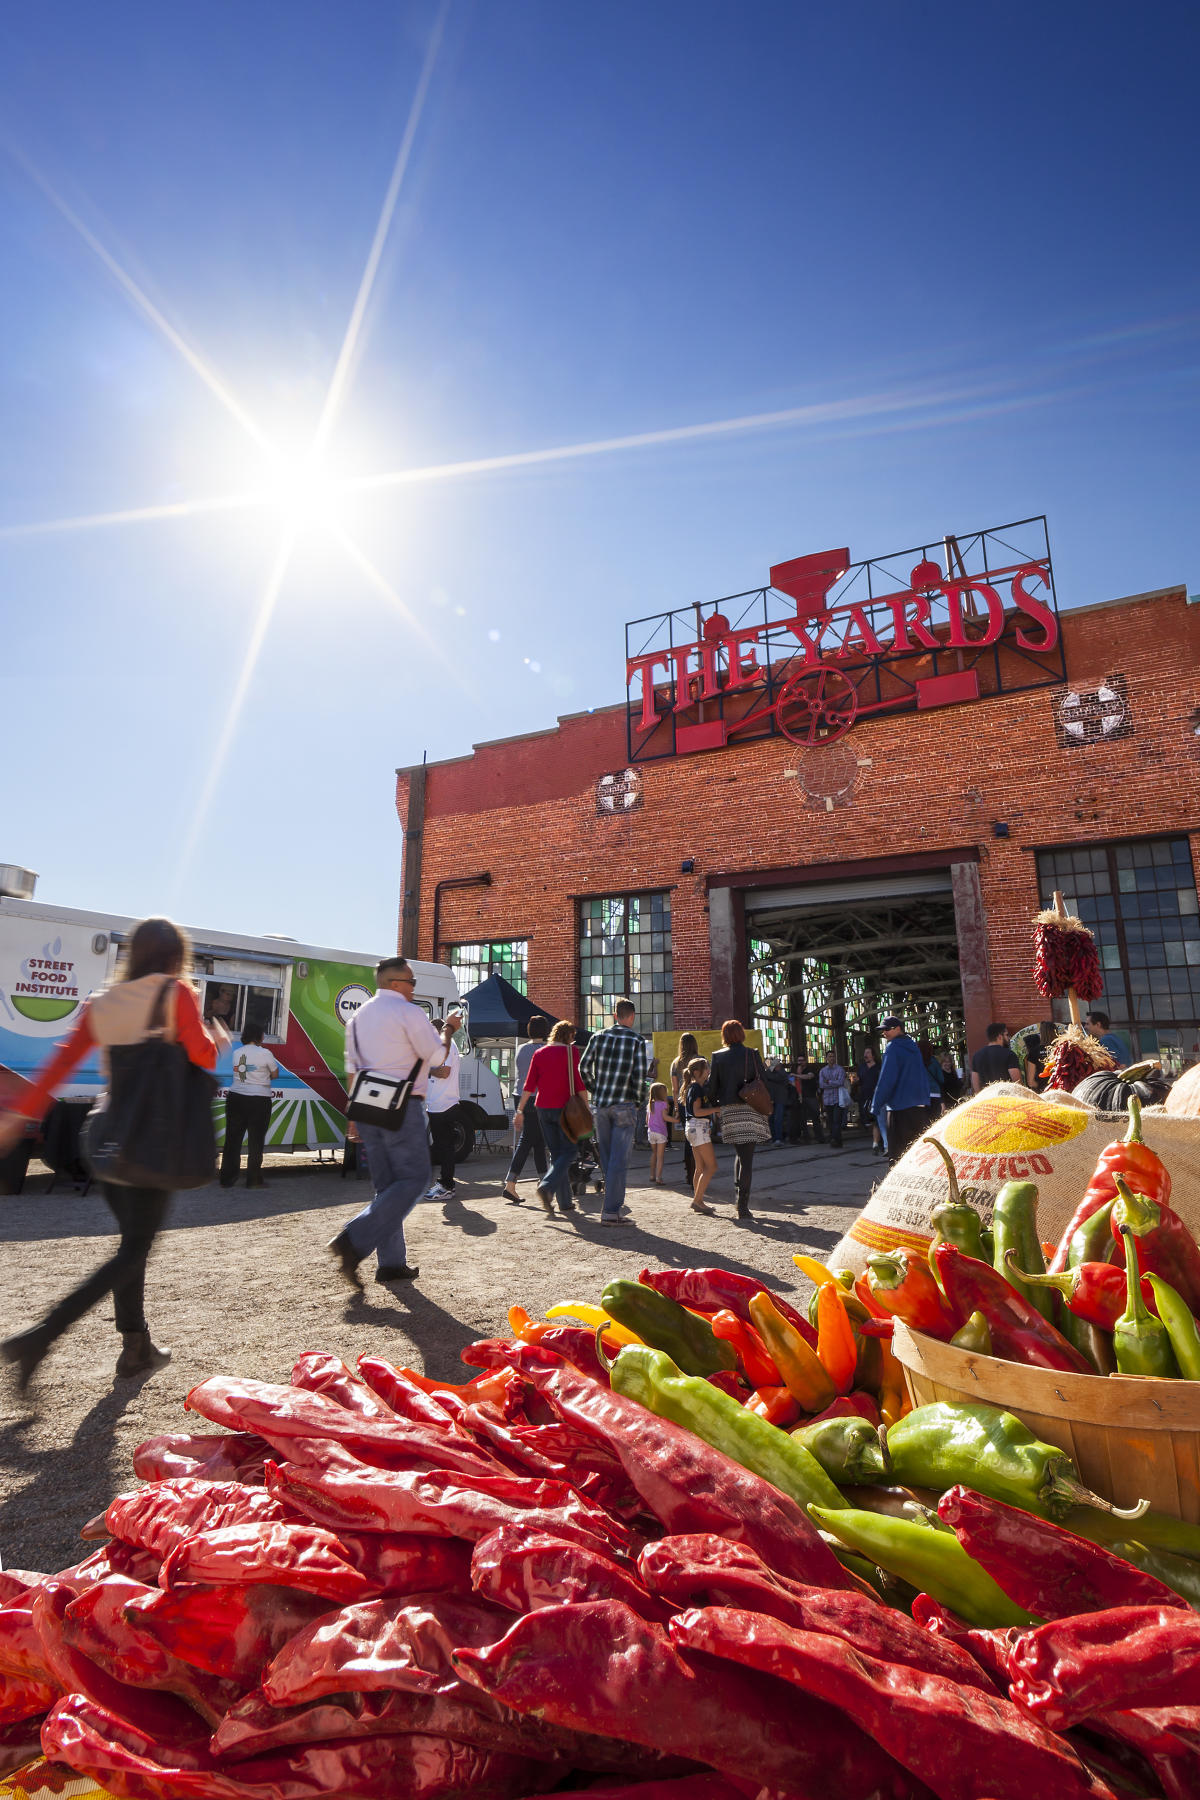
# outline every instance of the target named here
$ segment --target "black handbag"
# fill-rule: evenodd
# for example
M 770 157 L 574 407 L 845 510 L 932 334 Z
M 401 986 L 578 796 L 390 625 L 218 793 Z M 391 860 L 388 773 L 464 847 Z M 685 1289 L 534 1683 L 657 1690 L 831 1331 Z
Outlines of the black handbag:
M 90 1111 L 80 1132 L 80 1151 L 97 1179 L 117 1185 L 171 1191 L 202 1187 L 215 1179 L 217 1159 L 213 1107 L 218 1082 L 190 1060 L 183 1045 L 167 1036 L 166 1000 L 176 978 L 168 977 L 162 984 L 148 1020 L 146 1035 L 135 1044 L 109 1046 L 110 1085 Z
M 350 1090 L 346 1116 L 351 1121 L 373 1125 L 388 1131 L 397 1131 L 403 1125 L 410 1098 L 423 1066 L 419 1059 L 407 1076 L 399 1078 L 376 1074 L 368 1070 L 360 1070 Z M 356 1062 L 359 1054 L 353 1020 L 348 1033 L 351 1048 Z

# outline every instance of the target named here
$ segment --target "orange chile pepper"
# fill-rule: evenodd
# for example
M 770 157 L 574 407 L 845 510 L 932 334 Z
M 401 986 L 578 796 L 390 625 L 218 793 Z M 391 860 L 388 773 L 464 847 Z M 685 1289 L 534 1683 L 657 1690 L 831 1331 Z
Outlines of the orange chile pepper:
M 756 1390 L 745 1403 L 745 1409 L 755 1413 L 777 1427 L 785 1428 L 797 1422 L 801 1417 L 801 1410 L 797 1402 L 785 1386 L 766 1385 Z
M 544 1335 L 553 1328 L 549 1322 L 535 1321 L 524 1308 L 514 1305 L 508 1309 L 508 1322 L 514 1337 L 527 1344 L 536 1345 Z
M 819 1287 L 817 1300 L 818 1357 L 839 1395 L 848 1393 L 853 1385 L 858 1355 L 856 1339 L 838 1286 L 831 1281 Z
M 751 1320 L 776 1364 L 785 1385 L 804 1411 L 810 1413 L 822 1410 L 835 1397 L 833 1383 L 817 1355 L 800 1334 L 780 1313 L 767 1293 L 761 1290 L 748 1301 Z
M 754 1327 L 740 1319 L 732 1312 L 726 1309 L 717 1312 L 707 1318 L 715 1336 L 730 1343 L 751 1386 L 756 1389 L 780 1386 L 782 1376 Z
M 512 1382 L 519 1379 L 514 1371 L 507 1369 L 486 1371 L 465 1383 L 436 1380 L 403 1365 L 398 1372 L 427 1393 L 435 1394 L 440 1391 L 461 1395 L 469 1401 L 500 1398 Z

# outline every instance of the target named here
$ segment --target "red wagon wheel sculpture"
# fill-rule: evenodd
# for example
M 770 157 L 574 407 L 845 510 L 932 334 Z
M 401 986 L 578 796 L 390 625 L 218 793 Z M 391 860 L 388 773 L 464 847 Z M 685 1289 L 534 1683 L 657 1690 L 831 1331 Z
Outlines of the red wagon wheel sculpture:
M 799 673 L 785 685 L 776 703 L 776 717 L 780 730 L 793 742 L 806 746 L 829 743 L 843 736 L 853 724 L 858 708 L 856 688 L 849 678 L 838 669 L 824 668 Z

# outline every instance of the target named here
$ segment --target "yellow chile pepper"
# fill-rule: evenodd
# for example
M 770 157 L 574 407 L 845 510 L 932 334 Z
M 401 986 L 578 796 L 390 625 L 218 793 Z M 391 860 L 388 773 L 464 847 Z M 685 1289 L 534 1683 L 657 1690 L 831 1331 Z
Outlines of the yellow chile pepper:
M 811 1413 L 822 1411 L 836 1397 L 834 1384 L 816 1353 L 795 1328 L 780 1314 L 767 1292 L 759 1292 L 750 1299 L 748 1307 L 752 1322 L 762 1338 L 768 1352 L 776 1363 L 785 1385 L 804 1411 Z
M 604 1327 L 605 1337 L 622 1345 L 637 1345 L 643 1342 L 633 1331 L 615 1321 L 600 1307 L 591 1303 L 570 1301 L 557 1303 L 546 1310 L 547 1320 L 562 1318 L 574 1319 L 592 1328 Z

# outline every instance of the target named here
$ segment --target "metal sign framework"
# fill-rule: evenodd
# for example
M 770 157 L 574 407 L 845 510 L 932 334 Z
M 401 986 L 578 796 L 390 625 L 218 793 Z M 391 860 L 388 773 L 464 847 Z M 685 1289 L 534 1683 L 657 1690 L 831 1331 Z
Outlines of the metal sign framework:
M 632 764 L 781 735 L 805 747 L 832 742 L 865 715 L 929 708 L 1061 683 L 1066 677 L 1045 515 L 853 563 L 845 549 L 819 553 L 773 567 L 769 586 L 648 616 L 626 625 L 628 762 Z

